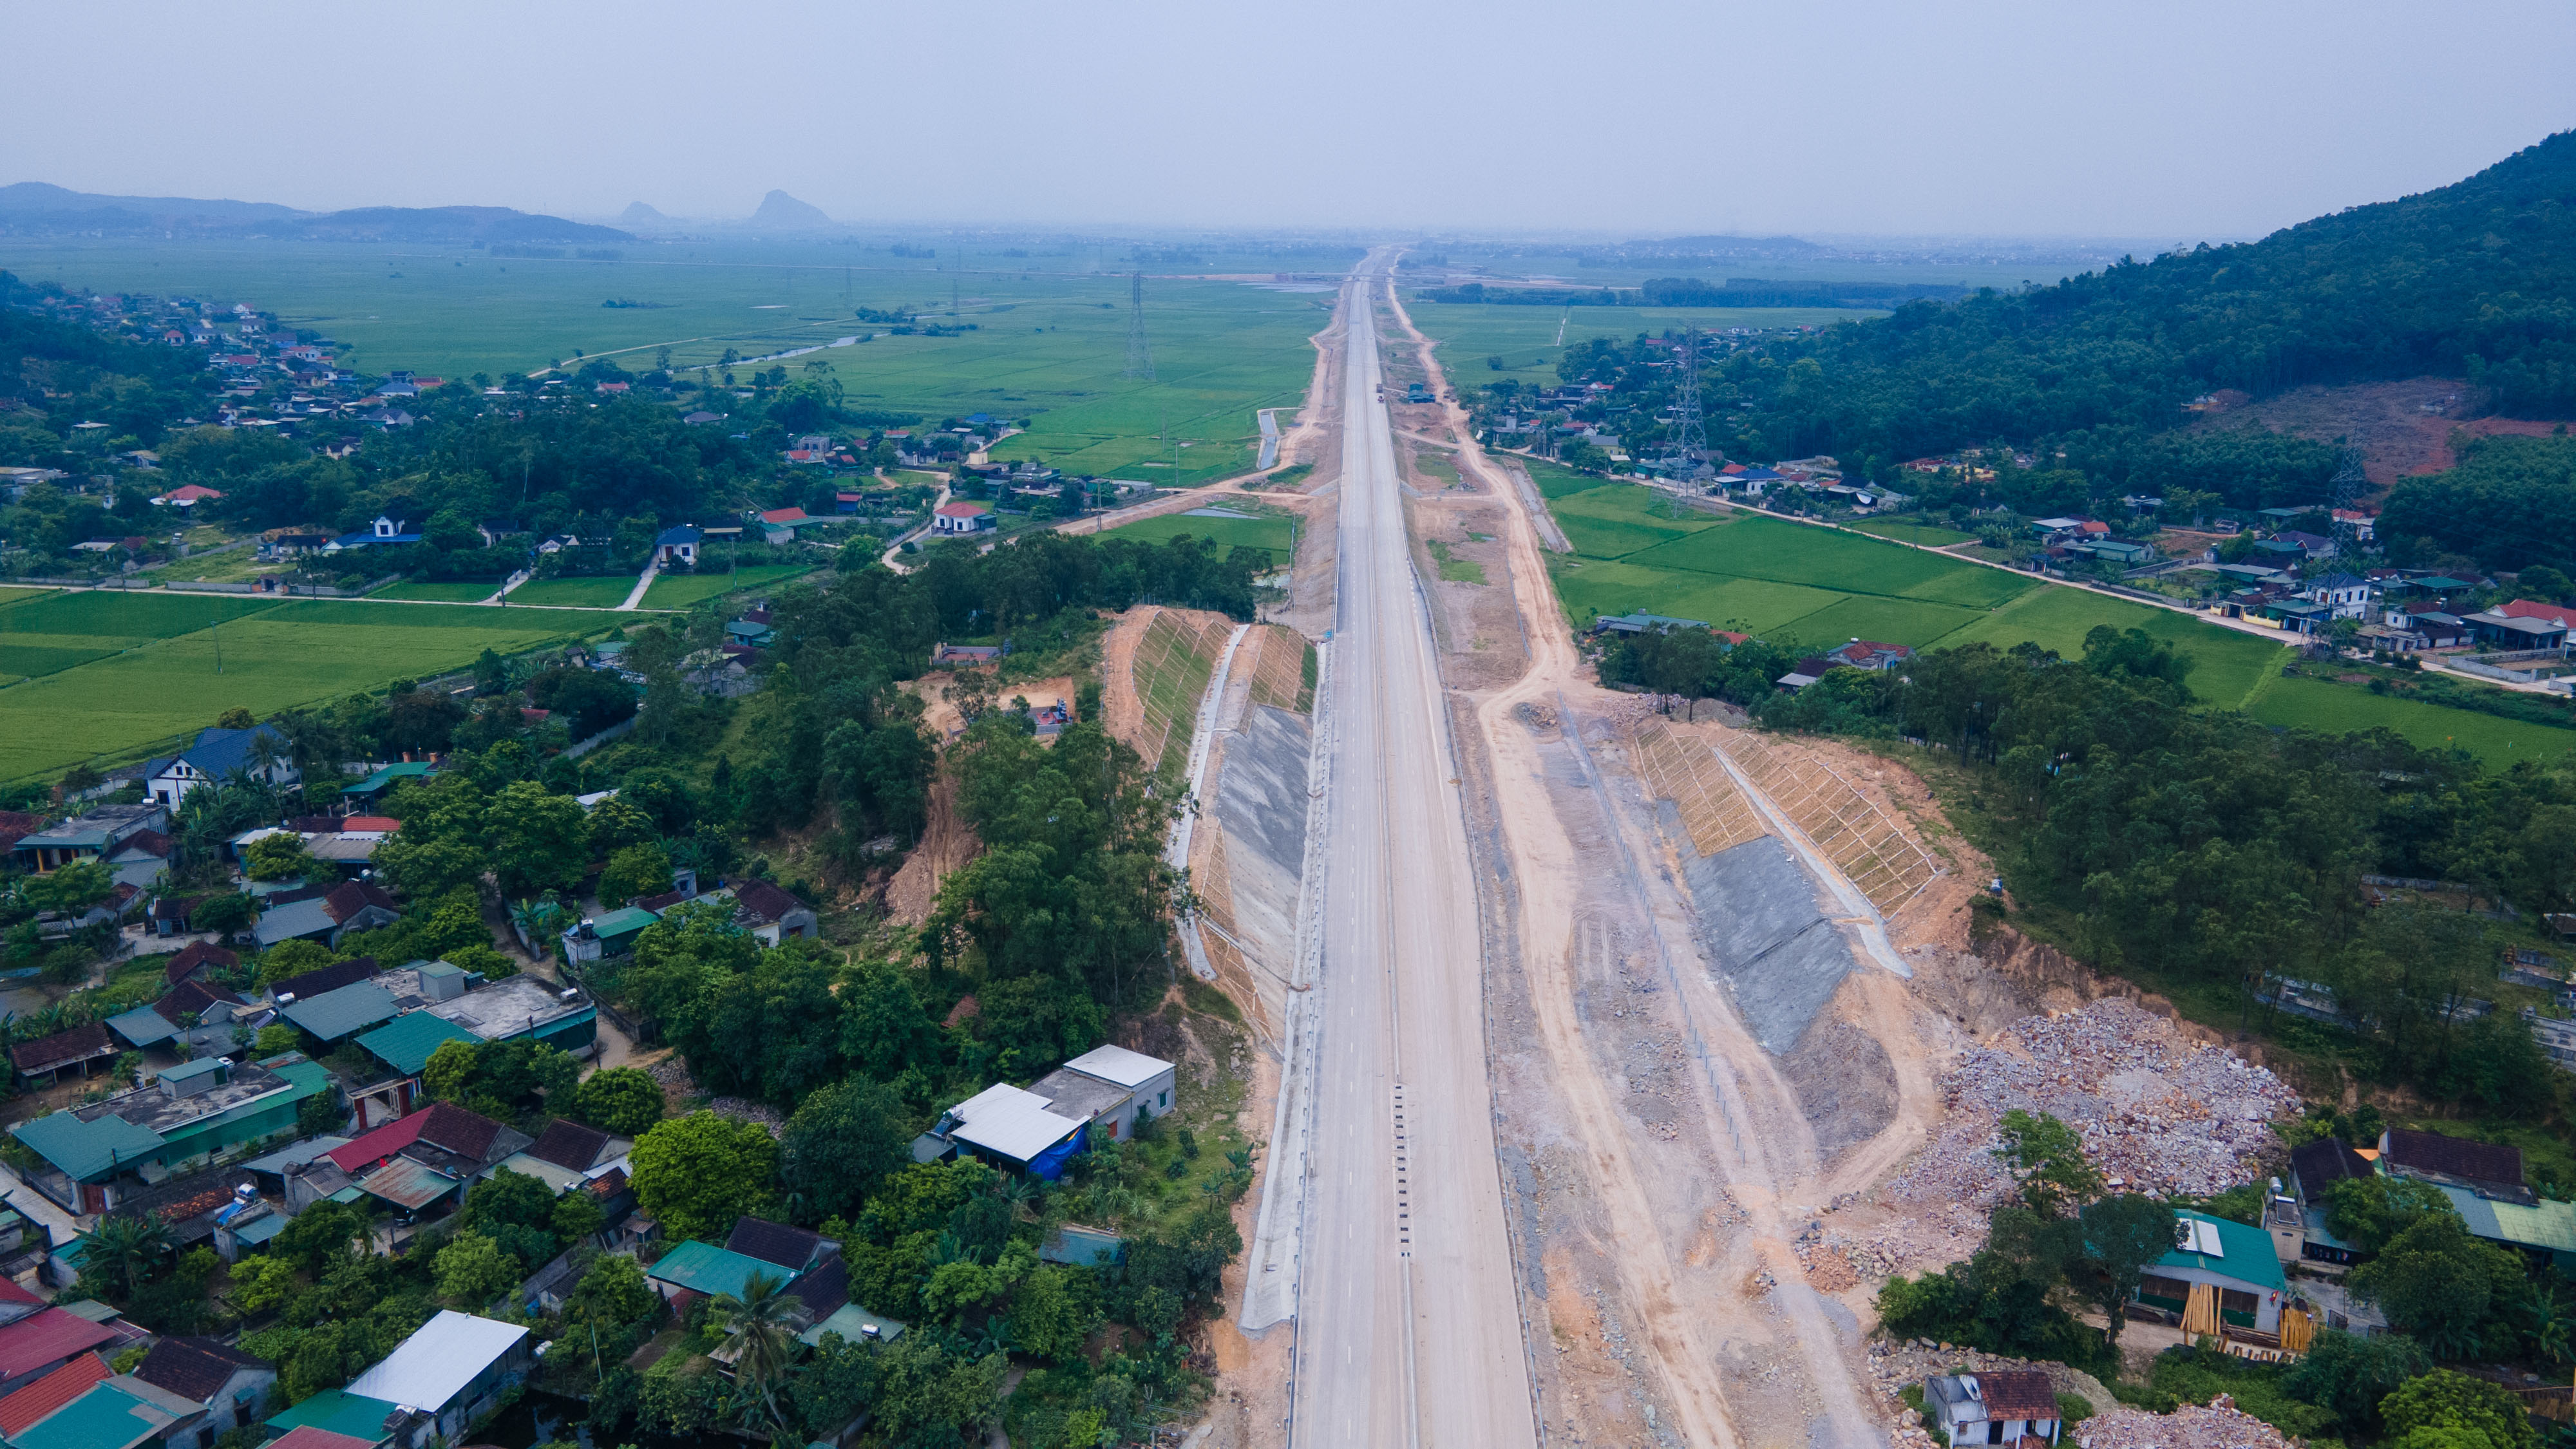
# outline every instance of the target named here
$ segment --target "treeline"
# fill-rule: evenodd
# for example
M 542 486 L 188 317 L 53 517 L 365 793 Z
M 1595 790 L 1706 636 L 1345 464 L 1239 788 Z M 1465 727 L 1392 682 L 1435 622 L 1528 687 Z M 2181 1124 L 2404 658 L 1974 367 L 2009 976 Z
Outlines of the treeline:
M 2390 494 L 2378 528 L 2393 548 L 2424 557 L 2448 552 L 2474 559 L 2483 568 L 2513 570 L 2545 565 L 2562 573 L 2576 569 L 2576 440 L 2569 439 L 2562 424 L 2556 436 L 2544 438 L 2500 436 L 2477 439 L 2462 448 L 2454 468 L 2435 475 L 2401 478 Z
M 1730 358 L 1724 373 L 1750 404 L 1747 447 L 1763 456 L 1925 454 L 1988 438 L 2060 435 L 2108 425 L 2159 431 L 2177 420 L 2176 407 L 2200 392 L 2230 387 L 2262 395 L 2305 384 L 2463 373 L 2506 411 L 2545 417 L 2576 408 L 2576 322 L 2560 304 L 2576 277 L 2576 136 L 2562 132 L 2448 188 L 2317 218 L 2254 243 L 2193 249 L 2016 293 L 1985 291 L 1956 304 L 1911 303 L 1891 317 L 1841 326 Z
M 110 436 L 135 438 L 131 446 L 157 446 L 174 420 L 202 409 L 209 394 L 202 358 L 192 350 L 149 346 L 103 334 L 88 328 L 0 305 L 0 464 L 57 467 L 78 423 L 106 422 Z M 0 272 L 0 298 L 25 285 L 11 274 Z
M 1606 655 L 1602 674 L 1662 691 L 1733 699 L 1771 727 L 1930 743 L 1966 765 L 2014 897 L 2102 970 L 2174 983 L 2237 989 L 2247 1012 L 2283 978 L 2326 984 L 2358 1021 L 2366 1056 L 2385 1079 L 2510 1115 L 2547 1110 L 2557 1082 L 2523 1025 L 2503 1010 L 2472 1022 L 2445 1008 L 2451 999 L 2493 994 L 2499 945 L 2483 917 L 2424 905 L 2366 906 L 2359 879 L 2363 872 L 2458 881 L 2528 913 L 2576 906 L 2576 769 L 2534 762 L 2491 773 L 2463 753 L 2423 751 L 2383 730 L 2337 737 L 2271 729 L 2239 715 L 2197 709 L 2183 682 L 2190 660 L 2142 631 L 2096 627 L 2078 661 L 2027 644 L 2005 652 L 1985 643 L 1929 652 L 1890 672 L 1837 669 L 1793 696 L 1770 687 L 1793 651 L 1760 641 L 1729 651 L 1702 630 L 1624 640 Z
M 1729 278 L 1721 286 L 1695 278 L 1655 278 L 1633 288 L 1565 288 L 1493 286 L 1475 282 L 1422 290 L 1421 297 L 1434 303 L 1554 306 L 1825 307 L 1875 308 L 1896 306 L 1906 301 L 1963 296 L 1967 288 L 1952 285 L 1881 282 L 1834 282 Z

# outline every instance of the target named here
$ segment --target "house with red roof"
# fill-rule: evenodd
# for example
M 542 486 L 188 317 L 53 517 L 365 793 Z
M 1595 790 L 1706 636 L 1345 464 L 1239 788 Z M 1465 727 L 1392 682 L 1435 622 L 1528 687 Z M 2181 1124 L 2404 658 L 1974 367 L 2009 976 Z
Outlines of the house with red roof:
M 793 543 L 798 527 L 821 521 L 808 516 L 800 506 L 754 512 L 751 516 L 752 521 L 762 528 L 766 541 L 773 545 Z
M 224 496 L 221 491 L 195 484 L 189 484 L 149 500 L 155 505 L 186 509 L 203 500 L 220 498 Z
M 13 1439 L 80 1397 L 94 1385 L 112 1376 L 114 1370 L 93 1350 L 78 1355 L 0 1399 L 0 1435 Z
M 980 504 L 950 501 L 934 510 L 932 528 L 935 533 L 953 536 L 967 535 L 996 528 L 999 522 L 988 508 Z

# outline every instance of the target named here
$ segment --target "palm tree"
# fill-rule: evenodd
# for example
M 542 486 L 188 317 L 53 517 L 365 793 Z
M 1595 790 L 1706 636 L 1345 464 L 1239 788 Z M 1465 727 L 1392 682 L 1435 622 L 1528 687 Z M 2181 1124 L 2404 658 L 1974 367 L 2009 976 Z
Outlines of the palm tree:
M 158 1214 L 148 1213 L 139 1217 L 115 1217 L 104 1220 L 89 1234 L 89 1245 L 82 1256 L 105 1267 L 129 1299 L 138 1291 L 153 1262 L 174 1245 L 167 1227 Z
M 803 1304 L 787 1293 L 787 1277 L 756 1270 L 747 1277 L 738 1293 L 717 1294 L 710 1302 L 710 1315 L 727 1329 L 727 1345 L 735 1351 L 734 1373 L 745 1397 L 745 1419 L 766 1421 L 770 1426 L 784 1426 L 775 1388 L 785 1374 L 797 1344 L 794 1314 Z

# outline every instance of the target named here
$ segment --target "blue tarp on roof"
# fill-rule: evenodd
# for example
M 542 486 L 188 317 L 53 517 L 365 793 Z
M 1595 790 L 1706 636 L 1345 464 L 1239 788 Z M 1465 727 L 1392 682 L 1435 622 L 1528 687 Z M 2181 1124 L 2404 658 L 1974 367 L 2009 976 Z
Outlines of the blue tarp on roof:
M 1060 1178 L 1070 1158 L 1087 1149 L 1087 1123 L 1084 1128 L 1075 1132 L 1068 1138 L 1043 1152 L 1028 1162 L 1029 1171 L 1043 1180 L 1052 1181 Z

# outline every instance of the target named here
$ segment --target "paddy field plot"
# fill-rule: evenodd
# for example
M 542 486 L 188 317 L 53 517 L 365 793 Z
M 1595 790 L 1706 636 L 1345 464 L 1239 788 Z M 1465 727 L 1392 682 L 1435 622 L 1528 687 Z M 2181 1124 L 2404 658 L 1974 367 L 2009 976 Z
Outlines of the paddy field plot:
M 508 595 L 510 606 L 578 607 L 616 609 L 633 589 L 635 578 L 625 575 L 572 576 L 533 580 Z
M 22 674 L 21 662 L 52 666 L 0 691 L 0 783 L 49 778 L 84 760 L 110 765 L 174 746 L 234 706 L 265 715 L 467 665 L 488 648 L 509 655 L 598 628 L 598 617 L 550 610 L 511 610 L 347 601 L 293 601 L 81 592 L 0 610 L 0 672 Z M 41 611 L 42 632 L 26 628 L 29 609 Z
M 2278 642 L 2187 614 L 2062 585 L 1867 536 L 1742 512 L 1711 517 L 1661 516 L 1668 504 L 1646 487 L 1588 479 L 1537 464 L 1532 474 L 1576 552 L 1549 562 L 1569 623 L 1583 629 L 1597 616 L 1641 612 L 1701 620 L 1822 651 L 1855 637 L 1928 649 L 1981 642 L 2007 649 L 2026 641 L 2077 659 L 2092 628 L 2137 629 L 2172 643 L 2192 661 L 2185 682 L 2202 705 L 2244 712 L 2263 723 L 2335 734 L 2386 727 L 2419 746 L 2465 748 L 2493 767 L 2576 748 L 2576 732 L 2424 702 L 2371 694 L 2361 687 L 2280 673 L 2291 654 Z
M 1437 344 L 1435 354 L 1453 387 L 1483 386 L 1507 378 L 1532 385 L 1553 386 L 1559 381 L 1555 369 L 1567 348 L 1597 337 L 1625 343 L 1642 334 L 1657 335 L 1693 326 L 1705 333 L 1798 326 L 1820 326 L 1884 314 L 1872 311 L 1832 308 L 1775 308 L 1747 309 L 1447 304 L 1415 299 L 1408 292 L 1405 306 L 1416 327 Z
M 1278 290 L 1262 257 L 1222 258 L 1244 276 L 1175 275 L 1146 262 L 1144 310 L 1155 378 L 1126 378 L 1130 280 L 1119 256 L 1073 249 L 1052 257 L 895 258 L 882 244 L 615 243 L 612 258 L 505 258 L 463 248 L 329 243 L 207 244 L 0 239 L 0 264 L 26 279 L 250 304 L 345 343 L 344 360 L 369 373 L 401 368 L 447 377 L 502 376 L 607 356 L 632 372 L 649 371 L 667 349 L 673 370 L 720 380 L 728 365 L 746 388 L 755 369 L 836 378 L 850 410 L 932 420 L 981 413 L 1034 426 L 992 450 L 997 459 L 1037 458 L 1075 472 L 1188 486 L 1249 470 L 1260 408 L 1297 406 L 1314 367 L 1308 337 L 1329 323 L 1333 290 Z M 858 321 L 858 310 L 918 314 L 910 324 Z
M 658 576 L 641 603 L 649 609 L 681 609 L 730 593 L 778 585 L 814 571 L 812 564 L 766 564 L 743 567 L 732 571 L 711 571 L 701 574 Z M 613 607 L 633 585 L 629 579 L 617 597 L 608 602 Z
M 1296 520 L 1291 516 L 1225 507 L 1161 515 L 1109 530 L 1115 536 L 1157 544 L 1185 535 L 1215 543 L 1221 551 L 1239 546 L 1269 550 L 1276 561 L 1285 562 L 1292 556 L 1296 537 Z

